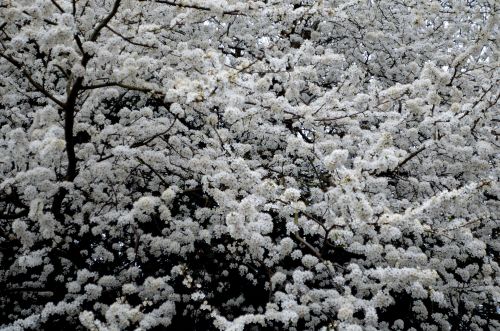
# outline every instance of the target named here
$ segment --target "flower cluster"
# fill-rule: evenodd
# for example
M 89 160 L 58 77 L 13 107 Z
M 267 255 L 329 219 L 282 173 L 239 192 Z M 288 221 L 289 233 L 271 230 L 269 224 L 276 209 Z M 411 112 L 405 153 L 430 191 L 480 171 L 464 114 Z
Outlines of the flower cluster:
M 308 330 L 499 330 L 499 179 L 498 81 L 498 5 L 492 0 L 460 1 L 298 1 L 187 0 L 177 1 L 87 0 L 2 1 L 0 20 L 0 330 L 9 330 Z

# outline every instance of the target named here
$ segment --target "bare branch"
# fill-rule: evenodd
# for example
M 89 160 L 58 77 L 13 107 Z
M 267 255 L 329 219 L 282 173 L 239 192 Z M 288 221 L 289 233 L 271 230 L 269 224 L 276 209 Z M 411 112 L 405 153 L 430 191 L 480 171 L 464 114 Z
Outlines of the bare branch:
M 51 0 L 51 1 L 54 5 L 55 6 L 56 6 L 61 13 L 65 13 L 64 9 L 58 4 L 56 0 Z

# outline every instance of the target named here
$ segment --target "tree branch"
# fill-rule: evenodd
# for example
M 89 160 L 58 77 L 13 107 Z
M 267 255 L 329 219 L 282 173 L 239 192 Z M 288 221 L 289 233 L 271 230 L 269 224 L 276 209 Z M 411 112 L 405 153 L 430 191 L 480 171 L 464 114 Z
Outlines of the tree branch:
M 157 0 L 154 2 L 164 4 L 177 7 L 182 8 L 194 9 L 204 11 L 212 11 L 212 9 L 208 7 L 204 7 L 199 5 L 191 4 L 186 4 L 178 3 L 175 1 L 161 0 Z M 246 16 L 245 14 L 237 10 L 233 10 L 231 11 L 223 11 L 223 15 L 229 15 Z M 145 0 L 138 0 L 141 2 L 147 1 Z
M 144 165 L 154 173 L 161 181 L 166 187 L 169 187 L 169 185 L 167 181 L 151 166 L 145 162 L 142 158 L 138 157 L 135 158 L 140 162 L 140 163 Z
M 22 74 L 36 90 L 54 102 L 59 106 L 64 109 L 65 104 L 47 91 L 41 84 L 35 81 L 31 75 L 24 67 L 24 65 L 10 56 L 2 52 L 0 52 L 0 57 L 3 57 L 5 59 L 18 69 Z
M 55 1 L 57 0 L 51 0 L 51 1 L 54 5 L 55 6 L 56 6 L 61 13 L 65 13 L 64 9 Z
M 0 219 L 9 220 L 17 219 L 28 215 L 29 211 L 27 209 L 20 212 L 12 214 L 0 214 Z
M 395 172 L 396 171 L 405 164 L 413 158 L 417 156 L 419 154 L 426 149 L 426 147 L 425 145 L 413 152 L 400 162 L 391 172 Z
M 95 42 L 97 39 L 101 31 L 111 20 L 116 14 L 120 5 L 121 1 L 122 0 L 116 0 L 113 6 L 111 11 L 98 25 L 93 32 L 90 38 L 90 41 Z
M 108 25 L 104 26 L 113 33 L 129 43 L 137 46 L 149 48 L 158 48 L 157 46 L 144 44 L 137 42 L 133 41 L 132 38 L 127 37 L 118 32 L 112 28 Z

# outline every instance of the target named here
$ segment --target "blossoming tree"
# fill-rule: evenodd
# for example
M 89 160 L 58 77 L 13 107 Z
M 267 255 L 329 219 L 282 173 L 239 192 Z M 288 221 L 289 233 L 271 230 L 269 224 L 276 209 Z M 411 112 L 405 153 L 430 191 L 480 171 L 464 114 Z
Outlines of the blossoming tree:
M 0 329 L 4 330 L 399 330 L 499 330 L 499 249 L 499 100 L 498 4 L 497 0 L 457 1 L 318 0 L 254 1 L 218 0 L 3 0 L 0 5 Z

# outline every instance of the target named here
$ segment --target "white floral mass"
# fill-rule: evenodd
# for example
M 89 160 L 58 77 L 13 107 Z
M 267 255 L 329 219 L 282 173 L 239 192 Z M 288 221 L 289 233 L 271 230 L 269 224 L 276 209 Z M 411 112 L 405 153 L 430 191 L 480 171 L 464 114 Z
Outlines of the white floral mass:
M 426 330 L 500 330 L 500 127 L 499 2 L 495 0 L 353 0 L 0 0 L 0 331 L 40 330 L 231 330 L 236 331 L 281 330 Z

